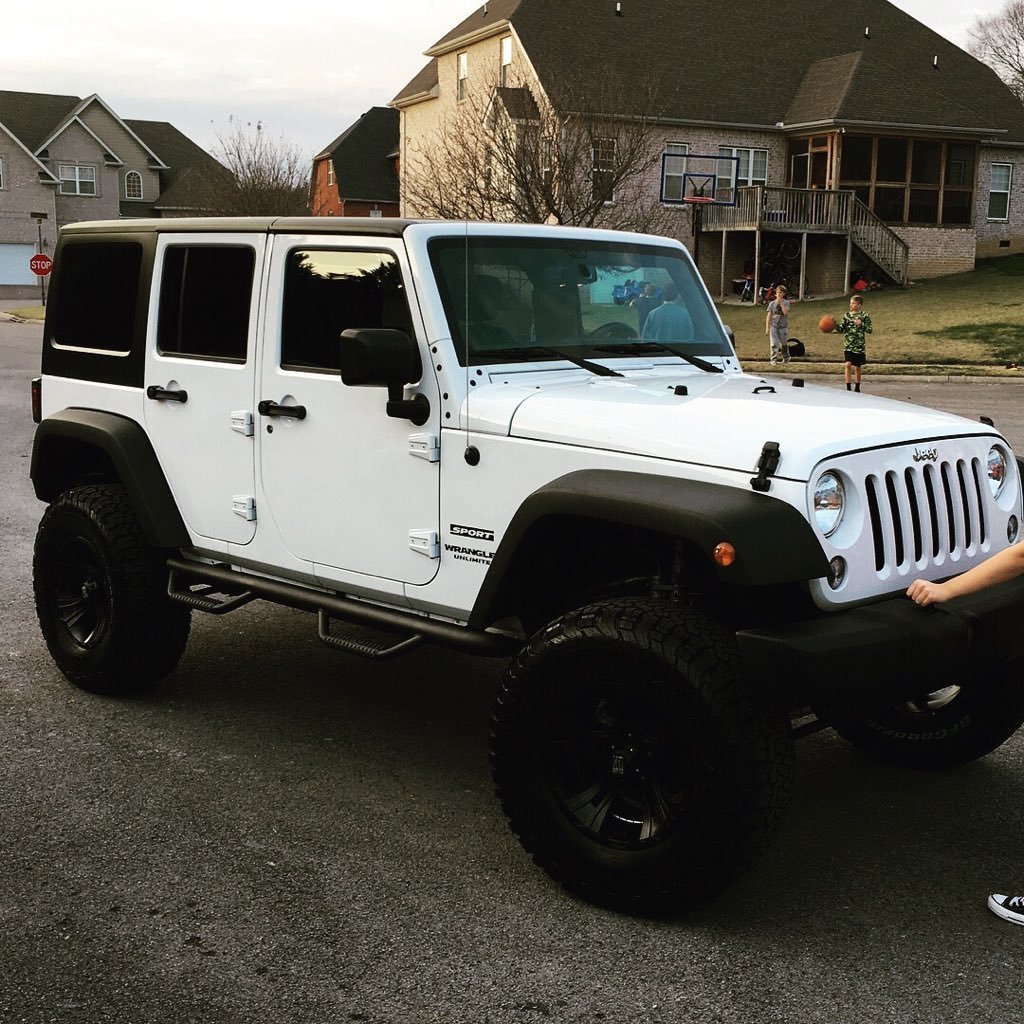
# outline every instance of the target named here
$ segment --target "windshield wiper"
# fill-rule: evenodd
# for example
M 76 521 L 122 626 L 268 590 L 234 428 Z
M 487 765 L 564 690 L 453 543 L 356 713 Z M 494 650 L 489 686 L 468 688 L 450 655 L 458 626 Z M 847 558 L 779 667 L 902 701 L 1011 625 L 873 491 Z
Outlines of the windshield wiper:
M 673 346 L 654 341 L 644 341 L 633 344 L 609 345 L 595 346 L 595 351 L 626 355 L 645 352 L 663 351 L 678 357 L 706 372 L 715 373 L 720 373 L 724 372 L 723 368 L 715 365 L 698 356 L 692 355 Z
M 505 348 L 478 350 L 474 353 L 477 357 L 482 356 L 520 360 L 528 360 L 535 354 L 540 354 L 552 356 L 566 360 L 599 376 L 613 376 L 620 377 L 624 375 L 603 365 L 545 346 L 531 346 L 522 348 Z

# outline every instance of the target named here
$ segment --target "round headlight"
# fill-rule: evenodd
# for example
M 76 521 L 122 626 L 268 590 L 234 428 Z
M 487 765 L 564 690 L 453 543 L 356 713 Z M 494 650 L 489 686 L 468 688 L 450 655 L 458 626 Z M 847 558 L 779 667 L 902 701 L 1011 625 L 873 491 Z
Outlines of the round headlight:
M 998 497 L 1005 483 L 1007 466 L 1007 457 L 1005 451 L 994 445 L 989 451 L 987 461 L 987 473 L 990 490 L 993 497 Z
M 828 471 L 819 478 L 814 489 L 813 505 L 816 524 L 825 537 L 830 536 L 838 527 L 842 518 L 845 502 L 844 488 L 837 473 Z

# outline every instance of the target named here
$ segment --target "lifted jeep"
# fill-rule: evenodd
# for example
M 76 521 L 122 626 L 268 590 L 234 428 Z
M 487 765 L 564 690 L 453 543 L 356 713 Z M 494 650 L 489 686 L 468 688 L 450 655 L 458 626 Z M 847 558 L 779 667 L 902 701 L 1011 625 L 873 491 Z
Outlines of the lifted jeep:
M 383 659 L 427 641 L 512 660 L 491 721 L 491 761 L 497 793 L 514 831 L 541 868 L 590 900 L 625 907 L 696 903 L 725 887 L 762 848 L 780 820 L 791 783 L 794 736 L 828 726 L 879 757 L 912 765 L 948 766 L 989 753 L 1024 721 L 1024 694 L 1015 664 L 1024 652 L 1024 580 L 924 611 L 901 596 L 913 577 L 948 578 L 1019 539 L 1022 472 L 1005 439 L 990 425 L 877 398 L 747 375 L 685 248 L 665 238 L 551 227 L 332 219 L 180 220 L 74 224 L 59 239 L 34 404 L 37 429 L 31 471 L 37 496 L 46 503 L 33 558 L 40 627 L 57 666 L 72 683 L 91 692 L 125 694 L 150 686 L 175 668 L 188 640 L 192 610 L 223 615 L 257 598 L 316 612 L 320 639 L 346 652 Z M 617 300 L 623 279 L 653 286 L 665 301 L 643 323 Z

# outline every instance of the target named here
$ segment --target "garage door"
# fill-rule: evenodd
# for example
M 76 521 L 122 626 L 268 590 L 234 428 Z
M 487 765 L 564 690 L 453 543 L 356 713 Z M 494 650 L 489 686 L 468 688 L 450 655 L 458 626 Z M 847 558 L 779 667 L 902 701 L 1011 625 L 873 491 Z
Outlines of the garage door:
M 29 261 L 35 252 L 35 248 L 32 244 L 0 243 L 0 285 L 31 285 L 36 283 L 38 279 L 29 269 Z

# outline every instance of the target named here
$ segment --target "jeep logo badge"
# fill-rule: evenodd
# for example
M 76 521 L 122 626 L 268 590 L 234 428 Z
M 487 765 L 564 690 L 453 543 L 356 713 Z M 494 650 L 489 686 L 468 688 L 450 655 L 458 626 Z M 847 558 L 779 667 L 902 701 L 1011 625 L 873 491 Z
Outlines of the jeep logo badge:
M 917 447 L 914 452 L 913 459 L 915 462 L 930 461 L 934 462 L 937 461 L 938 453 L 936 448 L 923 448 Z

